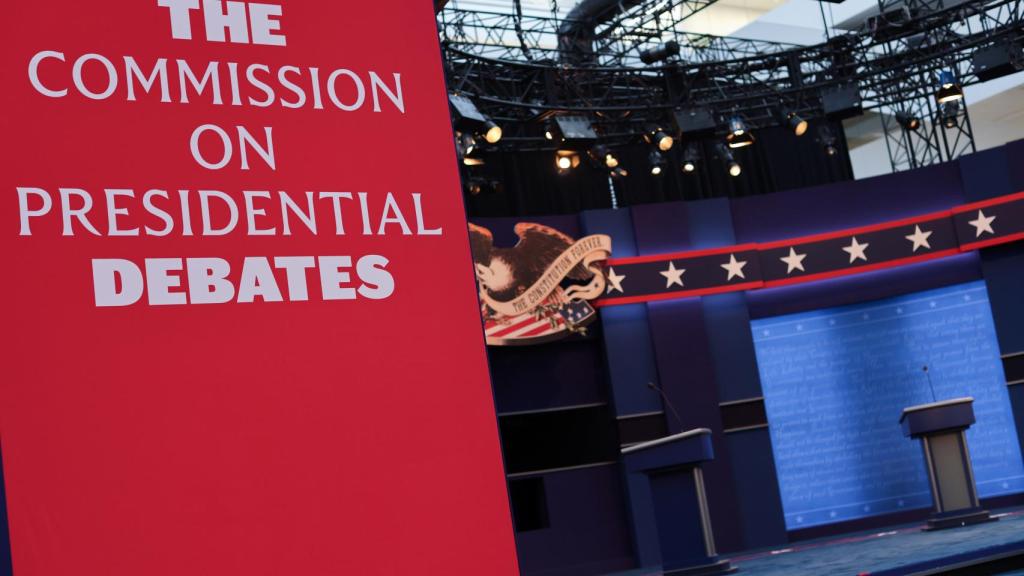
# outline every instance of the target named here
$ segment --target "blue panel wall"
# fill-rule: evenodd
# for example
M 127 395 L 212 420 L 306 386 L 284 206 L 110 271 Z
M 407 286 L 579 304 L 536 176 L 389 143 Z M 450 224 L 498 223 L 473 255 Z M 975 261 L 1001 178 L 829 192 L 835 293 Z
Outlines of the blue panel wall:
M 1001 352 L 1006 356 L 1024 353 L 1024 272 L 1024 247 L 1019 243 L 1005 245 L 981 250 L 981 265 L 993 307 Z M 966 157 L 961 162 L 961 170 L 966 194 L 971 201 L 981 200 L 1024 190 L 1024 139 L 1005 146 Z M 1008 389 L 1015 412 L 1017 433 L 1024 450 L 1024 384 L 1015 384 Z
M 753 327 L 788 528 L 794 529 L 931 506 L 931 498 L 919 445 L 902 435 L 898 422 L 903 407 L 964 396 L 974 396 L 978 423 L 967 433 L 980 495 L 990 497 L 1024 491 L 1024 472 L 986 289 L 983 281 L 865 304 L 755 321 Z

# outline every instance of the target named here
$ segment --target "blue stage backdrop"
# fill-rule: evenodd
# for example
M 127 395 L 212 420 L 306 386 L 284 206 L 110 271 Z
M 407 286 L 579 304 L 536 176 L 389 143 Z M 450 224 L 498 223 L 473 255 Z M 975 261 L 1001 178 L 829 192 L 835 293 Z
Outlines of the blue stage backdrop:
M 987 291 L 983 282 L 970 283 L 868 303 L 752 321 L 752 326 L 787 526 L 793 530 L 932 505 L 919 442 L 903 437 L 898 422 L 903 407 L 934 401 L 923 366 L 929 365 L 936 400 L 973 396 L 978 423 L 967 434 L 981 497 L 1024 492 L 1024 471 L 999 352 Z

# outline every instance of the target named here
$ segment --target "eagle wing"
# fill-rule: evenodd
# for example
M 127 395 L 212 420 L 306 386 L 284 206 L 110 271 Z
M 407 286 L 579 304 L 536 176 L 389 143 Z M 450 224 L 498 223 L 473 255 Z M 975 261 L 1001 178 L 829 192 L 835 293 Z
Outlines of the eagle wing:
M 572 238 L 550 227 L 534 223 L 520 223 L 515 226 L 515 232 L 520 239 L 514 249 L 520 262 L 528 266 L 538 268 L 532 275 L 539 278 L 543 271 L 574 243 Z M 593 277 L 593 272 L 581 265 L 576 265 L 567 276 L 573 280 L 586 281 Z
M 493 234 L 489 229 L 469 223 L 469 227 L 471 250 L 474 263 L 480 264 L 486 266 L 490 264 L 493 247 Z

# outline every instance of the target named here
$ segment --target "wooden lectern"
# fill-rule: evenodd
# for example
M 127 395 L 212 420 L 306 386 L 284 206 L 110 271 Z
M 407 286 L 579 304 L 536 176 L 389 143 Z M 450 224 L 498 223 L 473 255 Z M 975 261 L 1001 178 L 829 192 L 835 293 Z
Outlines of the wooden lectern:
M 972 398 L 968 397 L 904 408 L 900 421 L 904 434 L 909 437 L 921 439 L 934 505 L 933 513 L 925 530 L 936 530 L 963 526 L 996 520 L 980 505 L 965 432 L 975 421 Z
M 716 552 L 701 467 L 701 463 L 714 459 L 710 429 L 697 429 L 668 437 L 628 447 L 622 450 L 627 473 L 643 475 L 649 484 L 662 562 L 663 574 L 667 576 L 698 576 L 729 573 L 737 570 L 726 560 L 719 560 Z

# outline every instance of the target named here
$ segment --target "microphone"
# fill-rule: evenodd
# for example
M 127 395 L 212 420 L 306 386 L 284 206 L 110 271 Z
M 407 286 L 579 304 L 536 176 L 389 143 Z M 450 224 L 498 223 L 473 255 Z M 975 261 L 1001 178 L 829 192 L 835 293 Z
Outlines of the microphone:
M 933 400 L 933 402 L 937 402 L 937 400 L 932 380 L 930 374 L 929 367 L 926 363 L 922 369 L 926 376 L 928 381 L 929 386 Z
M 663 389 L 652 382 L 648 382 L 647 387 L 652 390 L 656 391 L 661 397 L 664 403 L 670 410 L 681 429 L 684 427 L 681 417 L 672 403 L 664 392 Z

